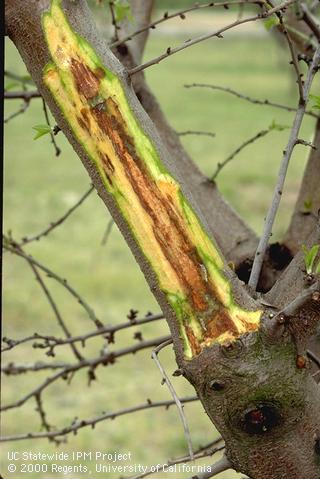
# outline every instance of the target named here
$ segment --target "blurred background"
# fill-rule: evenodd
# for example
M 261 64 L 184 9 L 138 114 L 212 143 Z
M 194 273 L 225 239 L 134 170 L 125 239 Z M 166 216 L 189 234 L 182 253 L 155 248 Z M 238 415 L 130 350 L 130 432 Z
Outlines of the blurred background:
M 213 39 L 188 49 L 146 70 L 146 77 L 170 122 L 177 131 L 202 130 L 215 133 L 214 137 L 188 135 L 181 137 L 185 147 L 201 170 L 208 176 L 212 175 L 219 163 L 248 138 L 275 123 L 284 127 L 292 125 L 293 113 L 249 103 L 222 92 L 204 89 L 185 89 L 183 85 L 196 82 L 209 83 L 229 87 L 254 97 L 295 106 L 297 102 L 297 90 L 286 47 L 260 23 L 256 22 L 229 32 L 224 39 Z M 159 308 L 117 227 L 113 227 L 105 245 L 101 243 L 110 217 L 98 196 L 94 192 L 79 209 L 59 228 L 46 238 L 25 247 L 27 252 L 65 278 L 90 304 L 101 321 L 108 325 L 124 322 L 130 309 L 138 310 L 141 318 L 149 311 L 158 312 Z M 14 118 L 5 125 L 5 161 L 4 232 L 10 231 L 16 240 L 39 232 L 73 205 L 90 185 L 86 171 L 61 133 L 55 138 L 63 153 L 56 157 L 48 134 L 35 141 L 33 126 L 45 123 L 41 100 L 34 99 L 25 113 Z M 170 392 L 161 383 L 161 375 L 150 357 L 150 349 L 119 359 L 114 366 L 97 368 L 96 379 L 88 388 L 86 371 L 76 374 L 70 384 L 60 379 L 45 391 L 43 402 L 49 422 L 59 428 L 68 425 L 76 418 L 82 419 L 152 400 L 170 399 Z M 99 423 L 95 429 L 83 428 L 75 435 L 69 435 L 67 443 L 61 445 L 59 450 L 70 451 L 76 450 L 131 451 L 134 462 L 148 465 L 166 462 L 170 458 L 188 453 L 186 443 L 176 407 L 144 411 Z M 226 198 L 256 232 L 260 233 L 271 196 L 283 150 L 287 141 L 288 129 L 272 130 L 267 136 L 244 149 L 218 176 L 217 183 Z M 63 336 L 53 314 L 28 265 L 20 258 L 5 252 L 3 274 L 3 336 L 18 339 L 35 333 Z M 150 59 L 191 37 L 211 31 L 229 22 L 234 13 L 224 10 L 207 9 L 191 13 L 182 21 L 179 17 L 151 31 L 144 59 Z M 293 154 L 273 238 L 278 239 L 287 227 L 308 152 L 306 147 L 298 146 Z M 72 334 L 82 334 L 95 328 L 85 312 L 62 287 L 49 278 L 45 280 Z M 2 417 L 2 436 L 39 431 L 40 423 L 34 400 L 30 400 L 23 407 L 4 413 Z M 199 403 L 192 403 L 184 406 L 195 449 L 218 436 Z M 4 376 L 2 380 L 2 405 L 15 401 L 45 379 L 49 372 L 37 372 L 18 376 Z M 42 350 L 33 349 L 30 342 L 4 354 L 1 363 L 29 364 L 38 361 L 75 361 L 68 348 L 60 347 L 55 358 L 48 358 Z M 2 471 L 6 471 L 7 451 L 56 451 L 56 446 L 44 439 L 2 444 Z M 6 70 L 21 75 L 28 74 L 13 44 L 7 39 L 5 56 Z M 109 10 L 104 1 L 100 6 L 92 5 L 99 28 L 107 38 L 111 31 Z M 158 321 L 139 328 L 145 340 L 168 334 L 166 321 Z M 185 0 L 175 1 L 158 1 L 154 19 L 160 17 L 168 9 L 181 9 L 195 2 Z M 135 343 L 135 328 L 117 333 L 115 345 L 110 345 L 110 351 Z M 82 352 L 87 358 L 98 356 L 104 341 L 100 338 L 88 341 Z M 170 347 L 160 355 L 169 375 L 176 369 L 173 351 Z M 183 378 L 177 377 L 172 380 L 180 396 L 195 394 L 192 388 Z M 312 140 L 314 119 L 305 116 L 301 136 L 306 140 Z M 5 117 L 10 115 L 20 107 L 21 99 L 5 103 Z M 27 477 L 49 479 L 54 475 L 31 473 Z M 223 479 L 242 477 L 226 471 L 219 476 Z M 186 473 L 173 476 L 188 479 Z M 117 478 L 120 474 L 110 474 L 109 478 Z M 213 461 L 209 458 L 202 462 L 209 464 Z M 83 475 L 71 474 L 72 479 Z

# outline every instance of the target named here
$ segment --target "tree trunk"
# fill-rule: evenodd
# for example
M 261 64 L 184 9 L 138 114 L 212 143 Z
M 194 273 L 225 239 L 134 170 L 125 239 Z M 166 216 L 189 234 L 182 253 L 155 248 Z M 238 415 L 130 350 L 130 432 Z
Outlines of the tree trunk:
M 277 310 L 268 308 L 252 297 L 227 265 L 192 193 L 192 182 L 185 182 L 173 156 L 169 154 L 153 124 L 137 99 L 126 71 L 96 33 L 85 1 L 52 0 L 50 10 L 46 0 L 9 0 L 6 6 L 6 27 L 57 122 L 81 159 L 96 189 L 113 216 L 130 247 L 167 319 L 172 335 L 177 362 L 184 375 L 194 386 L 206 411 L 226 441 L 226 454 L 234 469 L 257 479 L 320 479 L 320 389 L 309 373 L 304 346 L 306 336 L 311 335 L 319 316 L 319 295 L 315 289 L 299 308 L 287 315 L 276 315 Z M 182 174 L 188 176 L 187 168 Z

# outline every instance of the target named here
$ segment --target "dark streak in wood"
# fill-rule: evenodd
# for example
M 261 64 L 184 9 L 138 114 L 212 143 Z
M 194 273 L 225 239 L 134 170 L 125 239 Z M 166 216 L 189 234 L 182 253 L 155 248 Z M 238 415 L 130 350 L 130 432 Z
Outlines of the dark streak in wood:
M 99 126 L 102 133 L 110 139 L 116 154 L 120 159 L 125 167 L 125 172 L 142 205 L 153 224 L 153 233 L 163 253 L 178 277 L 181 285 L 194 308 L 203 314 L 203 319 L 206 324 L 205 338 L 215 338 L 227 331 L 236 335 L 237 330 L 227 311 L 218 303 L 214 285 L 204 277 L 202 269 L 204 265 L 195 247 L 190 241 L 185 231 L 184 222 L 174 204 L 170 191 L 163 193 L 148 172 L 146 167 L 137 155 L 133 139 L 126 133 L 125 124 L 118 106 L 111 97 L 104 100 L 102 105 L 90 106 L 90 100 L 99 94 L 99 79 L 104 72 L 93 71 L 73 58 L 72 63 L 72 71 L 78 91 L 89 101 L 88 109 L 84 108 L 81 111 L 82 118 L 78 120 L 80 125 L 88 130 L 90 126 L 90 115 L 94 118 Z M 109 182 L 112 184 L 112 175 L 115 171 L 111 159 L 100 151 L 99 155 Z M 188 325 L 184 325 L 194 353 L 198 354 L 201 348 L 192 330 Z
M 205 338 L 214 338 L 218 337 L 222 334 L 227 331 L 236 336 L 238 335 L 238 331 L 233 322 L 228 314 L 225 309 L 221 308 L 213 318 L 213 319 L 207 322 L 206 327 Z
M 201 352 L 201 348 L 198 341 L 193 332 L 191 328 L 186 324 L 184 324 L 184 328 L 192 351 L 192 355 L 195 356 L 199 354 Z
M 76 87 L 79 93 L 85 96 L 87 100 L 93 98 L 98 95 L 100 82 L 96 75 L 84 64 L 73 58 L 71 61 L 71 71 L 76 83 Z

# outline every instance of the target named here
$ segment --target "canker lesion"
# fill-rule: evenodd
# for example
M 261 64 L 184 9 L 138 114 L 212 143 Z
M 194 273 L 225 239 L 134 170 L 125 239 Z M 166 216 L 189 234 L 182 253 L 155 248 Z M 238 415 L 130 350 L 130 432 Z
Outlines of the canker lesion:
M 190 359 L 201 352 L 203 348 L 215 341 L 232 340 L 245 332 L 258 329 L 261 311 L 246 311 L 234 302 L 230 285 L 224 273 L 224 264 L 216 245 L 210 240 L 177 183 L 163 164 L 151 140 L 142 129 L 130 107 L 120 80 L 102 64 L 93 49 L 72 30 L 62 10 L 59 0 L 52 0 L 51 11 L 44 16 L 43 26 L 53 63 L 49 64 L 44 71 L 44 81 L 59 105 L 75 136 L 95 165 L 108 191 L 113 197 L 147 260 L 157 276 L 160 289 L 165 293 L 178 318 L 186 357 Z

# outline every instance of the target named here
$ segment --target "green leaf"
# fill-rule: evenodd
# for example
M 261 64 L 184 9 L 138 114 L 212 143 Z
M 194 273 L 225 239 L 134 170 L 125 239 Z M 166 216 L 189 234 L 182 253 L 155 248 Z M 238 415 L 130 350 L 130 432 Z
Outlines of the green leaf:
M 36 132 L 36 134 L 34 138 L 34 140 L 36 140 L 41 137 L 45 135 L 50 133 L 52 131 L 52 127 L 51 127 L 48 125 L 36 125 L 32 127 Z
M 272 16 L 268 18 L 264 21 L 264 27 L 265 27 L 267 31 L 269 31 L 275 26 L 279 24 L 279 20 L 278 17 L 274 16 Z
M 310 94 L 309 97 L 311 99 L 316 102 L 315 103 L 314 105 L 312 105 L 312 108 L 319 109 L 320 109 L 320 94 L 319 96 Z
M 19 82 L 13 81 L 8 83 L 5 86 L 5 91 L 8 91 L 20 86 Z
M 320 245 L 316 244 L 311 247 L 309 251 L 305 245 L 302 245 L 302 249 L 304 254 L 304 261 L 306 269 L 307 274 L 312 274 L 313 272 L 313 268 L 314 262 L 318 253 Z
M 315 269 L 315 274 L 320 275 L 320 261 L 319 261 Z
M 313 205 L 313 201 L 310 199 L 306 199 L 304 202 L 304 211 L 305 213 L 310 212 L 311 212 Z
M 127 0 L 114 0 L 113 4 L 114 8 L 115 18 L 116 22 L 118 23 L 122 22 L 126 18 L 131 21 L 133 20 L 133 17 L 131 12 L 131 8 Z
M 283 130 L 291 128 L 290 126 L 286 125 L 279 124 L 274 120 L 273 120 L 269 127 L 269 130 L 283 131 Z

